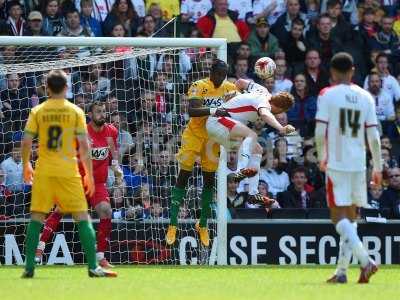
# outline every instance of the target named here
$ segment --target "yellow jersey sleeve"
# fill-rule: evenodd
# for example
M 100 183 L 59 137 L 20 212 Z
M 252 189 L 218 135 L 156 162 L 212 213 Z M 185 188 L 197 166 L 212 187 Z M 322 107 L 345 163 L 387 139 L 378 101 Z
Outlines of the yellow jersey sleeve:
M 190 87 L 188 91 L 188 99 L 191 100 L 199 100 L 203 99 L 203 87 L 200 81 L 195 81 Z
M 77 117 L 76 124 L 75 133 L 78 137 L 78 135 L 83 135 L 87 134 L 87 127 L 84 113 L 80 108 L 76 108 Z
M 229 92 L 227 93 L 234 91 L 238 91 L 238 89 L 235 84 L 228 81 L 225 81 L 224 85 L 225 89 L 225 92 Z
M 38 135 L 38 129 L 37 114 L 35 109 L 32 109 L 30 113 L 24 130 L 25 134 L 28 134 L 34 137 Z

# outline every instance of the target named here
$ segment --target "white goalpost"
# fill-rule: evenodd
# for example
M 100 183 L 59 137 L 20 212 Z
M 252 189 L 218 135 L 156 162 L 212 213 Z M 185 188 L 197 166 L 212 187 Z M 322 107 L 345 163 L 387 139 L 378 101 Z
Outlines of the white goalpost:
M 47 96 L 43 78 L 47 72 L 54 69 L 65 69 L 69 77 L 68 99 L 86 110 L 91 101 L 105 101 L 108 114 L 108 121 L 117 126 L 119 130 L 120 153 L 126 180 L 124 187 L 115 187 L 113 175 L 109 175 L 108 185 L 113 208 L 113 226 L 109 252 L 111 263 L 178 264 L 210 264 L 227 265 L 227 154 L 221 145 L 216 188 L 216 208 L 209 222 L 210 235 L 213 241 L 209 249 L 202 248 L 193 227 L 200 210 L 199 201 L 202 183 L 199 164 L 195 166 L 193 176 L 190 180 L 187 194 L 179 215 L 179 237 L 176 247 L 166 247 L 165 237 L 168 221 L 169 195 L 178 171 L 175 155 L 179 146 L 182 131 L 188 120 L 186 111 L 187 90 L 191 83 L 208 75 L 210 63 L 214 57 L 227 61 L 227 45 L 225 39 L 182 38 L 42 37 L 14 37 L 0 36 L 0 114 L 2 121 L 0 128 L 0 163 L 14 156 L 30 108 L 45 100 Z M 30 195 L 29 187 L 10 186 L 4 201 L 0 201 L 0 262 L 4 262 L 6 249 L 2 237 L 14 238 L 22 254 L 24 235 L 24 227 L 29 215 L 28 211 Z M 64 235 L 66 245 L 59 247 L 69 250 L 74 261 L 78 263 L 82 262 L 83 254 L 73 230 L 74 225 L 67 216 L 59 227 L 59 233 Z M 50 243 L 44 253 L 57 253 Z M 6 174 L 4 185 L 8 187 Z

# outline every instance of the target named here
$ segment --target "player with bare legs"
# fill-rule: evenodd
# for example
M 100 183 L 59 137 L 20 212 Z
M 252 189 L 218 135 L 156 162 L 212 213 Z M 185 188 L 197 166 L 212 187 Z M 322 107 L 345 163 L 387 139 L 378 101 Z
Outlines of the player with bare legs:
M 330 62 L 331 75 L 335 85 L 324 89 L 320 93 L 318 100 L 318 108 L 316 119 L 315 137 L 320 165 L 320 169 L 326 173 L 326 181 L 327 199 L 332 221 L 340 237 L 340 246 L 337 269 L 332 278 L 328 279 L 327 283 L 347 283 L 347 277 L 346 273 L 352 253 L 357 258 L 361 266 L 361 270 L 358 283 L 368 283 L 370 278 L 378 269 L 374 261 L 370 258 L 357 233 L 356 225 L 357 207 L 364 207 L 367 203 L 366 165 L 365 134 L 366 134 L 373 161 L 372 179 L 374 184 L 380 186 L 382 177 L 381 172 L 382 171 L 379 134 L 377 128 L 377 120 L 374 100 L 369 93 L 351 82 L 354 71 L 353 58 L 349 54 L 342 52 L 335 55 Z
M 108 175 L 108 168 L 111 160 L 112 169 L 114 172 L 117 182 L 121 183 L 122 177 L 122 172 L 118 160 L 117 142 L 118 132 L 114 126 L 106 123 L 106 111 L 104 103 L 96 101 L 90 105 L 88 114 L 91 121 L 87 125 L 89 138 L 91 145 L 91 157 L 93 164 L 93 168 L 95 187 L 95 194 L 91 197 L 87 197 L 90 206 L 95 209 L 100 221 L 97 227 L 97 242 L 96 257 L 101 267 L 106 268 L 112 268 L 112 266 L 105 257 L 104 254 L 107 248 L 111 230 L 111 220 L 112 212 L 108 192 L 106 187 L 106 183 Z M 63 215 L 57 207 L 47 218 L 45 222 L 38 246 L 36 250 L 35 259 L 36 263 L 40 262 L 47 242 L 52 239 L 54 232 L 56 232 Z M 81 176 L 84 176 L 84 170 L 81 164 L 79 164 Z
M 249 122 L 253 122 L 260 116 L 263 121 L 277 130 L 282 134 L 289 134 L 295 130 L 294 126 L 288 125 L 283 127 L 276 119 L 274 115 L 285 112 L 293 106 L 294 102 L 293 96 L 285 92 L 272 96 L 268 93 L 261 93 L 249 92 L 251 93 L 240 94 L 234 97 L 221 106 L 230 114 L 230 117 L 216 117 L 210 116 L 207 121 L 206 126 L 210 139 L 217 141 L 227 149 L 229 149 L 240 141 L 241 143 L 241 154 L 238 161 L 238 169 L 245 168 L 251 168 L 259 171 L 263 150 L 257 141 L 257 134 L 246 125 Z M 249 186 L 249 202 L 260 202 L 270 206 L 272 201 L 258 193 L 259 173 L 257 172 L 255 176 L 248 178 Z

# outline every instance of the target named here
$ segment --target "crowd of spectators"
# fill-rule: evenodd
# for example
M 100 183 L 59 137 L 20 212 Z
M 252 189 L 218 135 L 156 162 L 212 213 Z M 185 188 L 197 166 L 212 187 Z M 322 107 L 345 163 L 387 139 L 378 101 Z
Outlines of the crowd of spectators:
M 244 0 L 56 0 L 26 0 L 14 1 L 0 0 L 0 34 L 12 36 L 118 37 L 222 37 L 228 40 L 229 81 L 244 78 L 260 82 L 273 94 L 279 91 L 289 91 L 295 98 L 295 105 L 289 112 L 276 116 L 281 124 L 293 124 L 297 129 L 296 134 L 286 137 L 280 136 L 260 121 L 252 124 L 264 149 L 259 188 L 261 193 L 277 200 L 272 210 L 326 208 L 324 176 L 317 167 L 313 136 L 318 93 L 325 87 L 330 85 L 329 64 L 330 58 L 339 51 L 347 51 L 354 57 L 356 68 L 354 83 L 364 87 L 375 98 L 382 139 L 382 158 L 384 162 L 384 184 L 382 189 L 371 187 L 369 191 L 369 207 L 378 211 L 388 210 L 387 216 L 400 218 L 400 171 L 399 167 L 400 105 L 400 1 L 394 0 Z M 182 130 L 188 119 L 186 91 L 191 82 L 206 76 L 215 53 L 209 49 L 198 48 L 141 55 L 128 59 L 92 63 L 88 66 L 63 66 L 70 77 L 67 98 L 85 110 L 90 102 L 99 100 L 105 103 L 110 121 L 119 131 L 120 155 L 122 160 L 125 183 L 124 187 L 113 187 L 114 178 L 110 173 L 109 184 L 116 218 L 146 219 L 151 218 L 167 218 L 170 187 L 174 184 L 177 168 L 175 157 Z M 22 131 L 30 109 L 46 99 L 43 72 L 28 70 L 24 73 L 0 74 L 0 217 L 26 217 L 30 190 L 22 181 L 21 159 L 19 154 Z M 28 56 L 34 52 L 48 58 L 84 60 L 88 56 L 104 53 L 127 53 L 136 49 L 128 47 L 116 47 L 112 49 L 83 47 L 76 48 L 68 47 L 49 48 L 37 46 L 29 49 L 13 46 L 10 38 L 10 45 L 0 47 L 0 66 L 41 58 Z M 228 207 L 232 217 L 238 216 L 237 211 L 248 209 L 264 210 L 263 206 L 247 203 L 245 195 L 236 194 L 236 184 L 228 175 Z M 184 218 L 197 217 L 197 203 L 201 178 L 193 176 L 186 200 L 179 215 Z M 262 56 L 273 57 L 277 66 L 275 78 L 260 81 L 252 71 L 255 61 Z M 236 168 L 237 155 L 233 151 L 229 156 L 228 167 L 233 172 Z M 269 209 L 265 217 L 272 216 Z

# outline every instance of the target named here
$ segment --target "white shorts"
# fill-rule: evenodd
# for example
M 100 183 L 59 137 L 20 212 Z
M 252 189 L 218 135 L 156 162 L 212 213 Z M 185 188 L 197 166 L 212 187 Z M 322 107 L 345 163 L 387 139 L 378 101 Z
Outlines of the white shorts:
M 355 205 L 359 207 L 365 207 L 367 204 L 367 190 L 366 175 L 365 171 L 359 172 L 349 172 L 339 171 L 328 169 L 326 173 L 326 190 L 328 207 L 341 206 L 348 206 Z
M 227 150 L 237 149 L 241 143 L 239 141 L 235 141 L 230 139 L 229 135 L 231 130 L 234 126 L 240 122 L 228 117 L 213 117 L 209 116 L 207 120 L 206 125 L 207 132 L 210 139 L 225 147 L 226 151 Z

